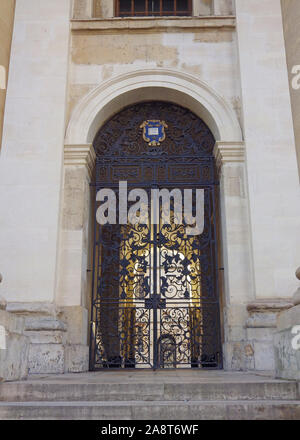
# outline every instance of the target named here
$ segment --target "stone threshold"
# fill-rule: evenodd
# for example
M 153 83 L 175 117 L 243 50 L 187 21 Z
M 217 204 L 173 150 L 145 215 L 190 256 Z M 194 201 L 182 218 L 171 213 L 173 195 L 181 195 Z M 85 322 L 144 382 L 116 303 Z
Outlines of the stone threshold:
M 240 371 L 210 370 L 178 369 L 158 370 L 154 371 L 150 369 L 120 370 L 102 370 L 78 373 L 50 374 L 30 374 L 25 381 L 9 382 L 10 385 L 14 384 L 35 384 L 39 383 L 74 384 L 126 384 L 130 383 L 157 384 L 177 383 L 180 384 L 186 383 L 201 384 L 218 384 L 261 383 L 287 383 L 296 381 L 276 378 L 274 372 L 268 371 Z
M 160 32 L 182 30 L 193 31 L 201 29 L 212 29 L 233 30 L 236 26 L 236 20 L 234 16 L 204 16 L 200 17 L 167 17 L 169 18 L 161 17 L 142 17 L 117 18 L 107 19 L 71 19 L 71 28 L 72 32 L 81 31 L 114 32 L 127 31 L 125 32 L 134 31 L 153 31 Z

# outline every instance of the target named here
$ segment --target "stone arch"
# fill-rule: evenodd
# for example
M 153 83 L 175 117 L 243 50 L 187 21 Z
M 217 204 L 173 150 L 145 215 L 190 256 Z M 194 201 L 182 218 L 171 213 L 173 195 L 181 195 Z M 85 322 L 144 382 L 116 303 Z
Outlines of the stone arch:
M 153 70 L 139 70 L 115 77 L 101 84 L 85 96 L 74 109 L 66 132 L 66 144 L 73 145 L 91 144 L 98 130 L 105 121 L 125 107 L 142 101 L 153 100 L 162 100 L 172 102 L 188 108 L 206 123 L 211 130 L 216 140 L 224 142 L 242 142 L 241 128 L 235 112 L 222 96 L 205 83 L 192 75 L 167 69 L 157 69 Z
M 59 258 L 58 284 L 56 300 L 60 306 L 74 306 L 76 303 L 86 317 L 90 289 L 87 280 L 87 269 L 89 265 L 89 246 L 87 238 L 89 227 L 90 200 L 87 196 L 87 188 L 95 165 L 95 154 L 92 145 L 96 134 L 106 121 L 125 107 L 144 101 L 166 101 L 185 107 L 202 119 L 210 129 L 216 141 L 214 152 L 218 168 L 222 169 L 220 183 L 221 233 L 224 273 L 224 302 L 222 306 L 224 310 L 230 310 L 231 302 L 244 303 L 252 296 L 252 282 L 249 276 L 249 267 L 251 267 L 251 254 L 247 196 L 241 188 L 246 188 L 245 155 L 242 131 L 236 113 L 228 102 L 208 85 L 192 75 L 173 70 L 156 68 L 147 70 L 136 70 L 113 78 L 102 83 L 84 97 L 73 110 L 66 132 L 64 159 L 65 187 L 63 198 L 68 205 L 68 176 L 72 172 L 70 183 L 71 187 L 75 181 L 83 188 L 78 197 L 83 211 L 79 213 L 81 228 L 70 242 L 70 235 L 68 230 L 62 230 Z M 230 314 L 224 312 L 225 353 L 225 366 L 231 354 L 227 350 L 229 329 L 232 324 L 227 318 Z M 246 224 L 241 244 L 236 246 L 235 241 L 237 224 Z M 238 195 L 233 198 L 227 189 L 232 186 L 233 177 L 238 186 Z M 84 324 L 81 332 L 83 340 L 87 338 L 87 328 Z M 74 264 L 82 269 L 74 273 Z M 74 262 L 74 248 L 76 248 L 75 263 Z M 69 278 L 73 283 L 65 283 Z

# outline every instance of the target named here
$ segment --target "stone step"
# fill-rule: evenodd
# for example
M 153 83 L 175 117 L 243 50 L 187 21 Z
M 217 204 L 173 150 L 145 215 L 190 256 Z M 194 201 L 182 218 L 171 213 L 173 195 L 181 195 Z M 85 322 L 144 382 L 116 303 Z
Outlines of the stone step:
M 264 400 L 250 401 L 241 400 L 231 401 L 196 401 L 154 401 L 150 402 L 140 401 L 112 401 L 108 402 L 104 401 L 58 402 L 18 402 L 10 403 L 4 402 L 0 403 L 0 420 L 6 420 L 128 420 L 226 420 L 300 420 L 300 401 L 268 401 Z
M 194 380 L 186 381 L 183 377 L 181 381 L 175 380 L 167 382 L 157 380 L 153 381 L 136 381 L 125 383 L 114 382 L 106 383 L 82 383 L 74 381 L 38 381 L 8 382 L 0 384 L 0 402 L 14 402 L 43 401 L 53 402 L 108 401 L 178 401 L 222 401 L 287 400 L 300 400 L 300 392 L 296 382 L 275 380 L 261 380 L 226 382 L 215 381 L 203 382 Z

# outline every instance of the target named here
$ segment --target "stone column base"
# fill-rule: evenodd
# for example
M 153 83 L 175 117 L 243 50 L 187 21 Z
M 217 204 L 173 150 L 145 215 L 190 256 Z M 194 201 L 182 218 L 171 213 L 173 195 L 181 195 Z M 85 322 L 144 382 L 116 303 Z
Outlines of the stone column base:
M 263 371 L 275 371 L 275 365 L 274 335 L 276 330 L 277 315 L 284 310 L 288 310 L 293 305 L 292 301 L 282 300 L 274 300 L 258 300 L 252 303 L 248 304 L 247 308 L 249 315 L 246 324 L 247 352 L 248 351 L 252 358 L 250 370 Z
M 293 305 L 292 301 L 282 300 L 258 300 L 245 306 L 238 306 L 232 307 L 228 313 L 227 326 L 227 337 L 223 347 L 224 349 L 224 369 L 231 371 L 275 371 L 275 358 L 274 337 L 276 330 L 277 317 L 279 313 L 285 310 L 289 310 Z
M 84 372 L 88 371 L 89 363 L 89 348 L 86 342 L 87 338 L 87 320 L 87 311 L 81 307 L 69 307 L 59 310 L 52 304 L 48 303 L 10 303 L 7 307 L 11 315 L 16 319 L 22 319 L 24 323 L 24 334 L 29 341 L 28 366 L 29 374 L 59 374 L 71 372 Z
M 288 310 L 283 312 L 278 316 L 277 325 L 277 330 L 274 338 L 275 352 L 275 365 L 276 377 L 286 379 L 300 380 L 300 337 L 295 342 L 295 336 L 299 335 L 300 331 L 300 304 L 299 304 Z M 297 333 L 291 332 L 298 326 Z
M 29 338 L 24 335 L 24 319 L 15 316 L 5 310 L 7 304 L 1 303 L 0 312 L 0 383 L 2 380 L 7 381 L 24 380 L 28 374 L 28 362 L 29 342 Z

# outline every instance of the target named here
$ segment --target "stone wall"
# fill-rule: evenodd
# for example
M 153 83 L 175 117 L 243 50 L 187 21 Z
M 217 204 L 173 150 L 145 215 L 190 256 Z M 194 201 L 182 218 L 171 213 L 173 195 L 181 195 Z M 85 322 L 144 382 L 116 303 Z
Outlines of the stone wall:
M 105 20 L 97 22 L 72 23 L 71 60 L 69 79 L 68 108 L 68 118 L 75 107 L 84 96 L 105 81 L 115 76 L 139 69 L 168 68 L 192 74 L 211 86 L 235 108 L 238 115 L 240 114 L 240 89 L 234 20 L 216 20 L 212 17 L 207 19 L 202 18 L 190 19 L 162 19 L 158 21 L 154 19 L 138 19 L 130 20 L 130 27 L 127 20 Z
M 88 324 L 87 313 L 79 307 L 72 307 L 58 308 L 54 304 L 45 302 L 23 303 L 8 303 L 7 307 L 7 311 L 14 320 L 20 320 L 23 324 L 23 336 L 28 340 L 28 374 L 35 374 L 45 373 L 50 374 L 61 374 L 71 372 L 81 372 L 88 371 L 89 350 L 87 343 L 87 332 Z M 15 346 L 10 349 L 15 352 Z
M 269 371 L 274 372 L 276 360 L 275 351 L 274 340 L 278 315 L 284 311 L 290 309 L 293 305 L 292 301 L 282 300 L 277 301 L 259 300 L 248 304 L 247 307 L 237 306 L 229 308 L 227 312 L 227 339 L 224 345 L 225 369 L 230 371 L 234 370 L 247 371 Z
M 24 329 L 25 325 L 23 317 L 18 317 L 6 311 L 6 302 L 1 300 L 0 301 L 0 381 L 10 381 L 26 379 L 28 372 L 29 341 L 28 337 L 24 334 Z
M 4 278 L 2 295 L 9 301 L 54 301 L 58 233 L 60 209 L 65 121 L 65 102 L 67 83 L 69 31 L 70 23 L 71 0 L 51 0 L 51 2 L 38 0 L 16 0 L 14 31 L 11 52 L 11 72 L 8 85 L 2 147 L 0 159 L 0 192 L 1 208 L 5 207 L 5 215 L 1 215 L 0 241 L 1 245 L 0 268 Z
M 91 252 L 90 231 L 92 202 L 89 186 L 94 167 L 93 136 L 106 120 L 125 106 L 147 100 L 159 99 L 185 106 L 207 121 L 216 138 L 215 156 L 220 167 L 221 247 L 224 284 L 222 295 L 222 311 L 224 326 L 225 368 L 233 370 L 253 369 L 260 370 L 275 368 L 273 338 L 276 331 L 276 315 L 289 307 L 288 300 L 295 285 L 290 274 L 300 256 L 299 229 L 299 190 L 283 35 L 278 30 L 282 24 L 280 0 L 236 0 L 237 17 L 223 16 L 234 12 L 231 0 L 215 0 L 212 4 L 214 15 L 183 18 L 112 19 L 111 3 L 101 2 L 102 19 L 85 20 L 92 17 L 94 4 L 91 0 L 75 0 L 73 16 L 84 20 L 70 20 L 71 1 L 18 0 L 11 58 L 13 73 L 9 81 L 6 116 L 0 167 L 0 188 L 1 204 L 7 207 L 1 222 L 0 237 L 0 268 L 4 275 L 3 294 L 9 303 L 6 312 L 24 320 L 24 333 L 29 340 L 29 372 L 34 373 L 85 371 L 88 367 L 88 310 L 91 306 Z
M 73 10 L 72 15 L 74 19 L 80 18 L 83 19 L 91 18 L 94 14 L 95 13 L 95 9 L 96 3 L 95 5 L 94 0 L 73 0 Z
M 10 57 L 11 41 L 13 31 L 15 0 L 1 0 L 0 5 L 0 71 L 0 149 L 1 151 L 2 137 L 3 123 L 5 102 L 6 94 L 6 90 L 9 68 Z
M 213 14 L 218 15 L 234 15 L 234 0 L 214 0 L 213 3 Z
M 280 0 L 235 0 L 237 25 L 237 34 L 242 98 L 243 129 L 246 146 L 246 163 L 248 180 L 254 285 L 256 290 L 255 294 L 258 299 L 273 298 L 289 298 L 296 287 L 296 282 L 291 275 L 299 263 L 300 257 L 300 192 L 293 126 L 282 24 L 282 17 Z
M 277 321 L 277 328 L 274 340 L 276 376 L 279 378 L 300 380 L 300 286 L 293 297 L 293 307 L 279 314 Z M 295 274 L 300 281 L 300 267 Z
M 298 325 L 298 335 L 300 331 L 300 304 L 281 314 L 278 319 L 277 330 L 275 337 L 275 354 L 276 376 L 279 378 L 300 380 L 300 348 L 295 349 L 292 345 L 292 340 L 295 335 L 291 331 Z

